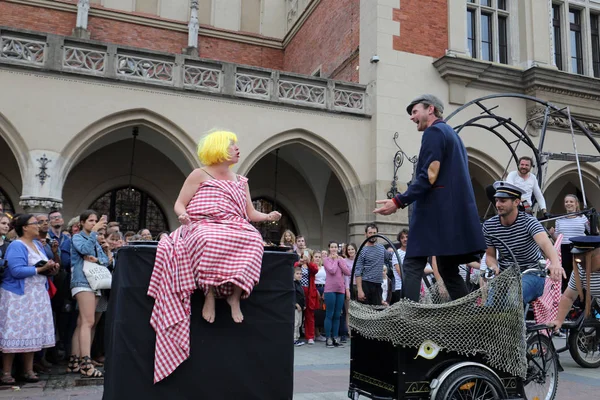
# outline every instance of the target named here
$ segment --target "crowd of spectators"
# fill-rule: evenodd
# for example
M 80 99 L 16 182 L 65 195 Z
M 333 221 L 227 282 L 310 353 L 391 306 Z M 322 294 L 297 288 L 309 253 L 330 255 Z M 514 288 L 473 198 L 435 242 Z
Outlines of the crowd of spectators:
M 165 232 L 153 237 L 149 229 L 121 233 L 119 222 L 111 221 L 92 210 L 87 210 L 66 224 L 60 211 L 56 210 L 46 213 L 7 215 L 0 206 L 0 349 L 2 361 L 2 374 L 0 384 L 12 385 L 18 382 L 38 382 L 40 373 L 47 373 L 55 365 L 65 368 L 68 373 L 76 373 L 84 377 L 101 377 L 104 358 L 104 313 L 107 308 L 110 290 L 92 290 L 83 272 L 84 260 L 104 265 L 112 272 L 114 268 L 114 255 L 117 249 L 134 241 L 145 241 L 158 240 Z

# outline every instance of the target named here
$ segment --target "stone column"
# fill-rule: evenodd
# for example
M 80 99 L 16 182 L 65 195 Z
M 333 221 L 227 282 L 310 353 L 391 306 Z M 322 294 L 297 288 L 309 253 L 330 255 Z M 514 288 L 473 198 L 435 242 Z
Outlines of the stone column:
M 199 4 L 198 0 L 192 0 L 190 8 L 190 20 L 188 26 L 188 46 L 186 49 L 186 54 L 194 56 L 199 56 L 198 45 L 199 24 L 198 13 Z
M 23 189 L 21 198 L 19 203 L 25 212 L 31 213 L 40 212 L 47 212 L 53 209 L 62 209 L 62 200 L 61 196 L 63 183 L 59 171 L 62 163 L 59 154 L 53 151 L 39 150 L 32 150 L 29 154 L 29 161 L 27 170 L 23 174 Z
M 86 39 L 90 39 L 90 33 L 87 29 L 88 21 L 88 15 L 90 7 L 90 0 L 78 0 L 77 9 L 78 9 L 77 14 L 76 26 L 73 30 L 73 36 L 80 38 Z

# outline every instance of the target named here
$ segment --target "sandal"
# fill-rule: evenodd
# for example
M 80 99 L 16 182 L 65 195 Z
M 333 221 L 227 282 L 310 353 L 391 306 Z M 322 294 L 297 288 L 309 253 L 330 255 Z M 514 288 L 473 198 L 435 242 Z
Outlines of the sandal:
M 0 378 L 0 385 L 14 385 L 16 382 L 14 378 L 12 377 L 10 373 L 3 373 L 1 377 Z
M 67 368 L 67 373 L 75 373 L 80 372 L 80 358 L 74 355 L 70 355 Z
M 102 378 L 103 374 L 99 371 L 92 365 L 91 359 L 88 355 L 81 358 L 80 365 L 80 371 L 82 378 Z
M 93 359 L 92 358 L 91 362 L 94 367 L 103 367 L 104 365 L 104 364 L 100 362 Z
M 39 382 L 40 379 L 39 378 L 33 371 L 28 371 L 30 372 L 26 372 L 20 379 L 21 381 L 29 383 L 34 383 Z

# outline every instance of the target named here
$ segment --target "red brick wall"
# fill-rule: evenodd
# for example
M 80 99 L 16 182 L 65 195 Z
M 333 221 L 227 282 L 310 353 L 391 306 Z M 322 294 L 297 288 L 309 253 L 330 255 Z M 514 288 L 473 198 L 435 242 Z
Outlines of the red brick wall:
M 357 49 L 359 45 L 359 18 L 360 0 L 322 0 L 294 37 L 285 50 L 283 70 L 304 74 L 310 74 L 322 65 L 322 77 L 328 77 L 346 61 Z M 337 74 L 337 78 L 358 82 L 358 73 L 347 72 Z
M 9 27 L 62 35 L 70 35 L 76 23 L 76 14 L 67 12 L 38 7 L 28 6 L 20 4 L 4 2 L 0 0 L 0 25 Z
M 181 53 L 183 49 L 187 46 L 187 33 L 157 28 L 125 22 L 90 16 L 88 22 L 88 29 L 91 35 L 91 39 L 106 42 L 141 48 L 173 53 Z
M 358 82 L 359 78 L 359 71 L 357 67 L 359 66 L 359 59 L 358 55 L 349 62 L 349 63 L 335 73 L 331 75 L 331 79 L 349 82 Z
M 182 32 L 91 16 L 88 21 L 88 29 L 91 35 L 91 39 L 100 41 L 158 51 L 174 53 L 180 53 L 187 45 L 187 32 Z M 0 0 L 0 25 L 16 28 L 55 34 L 70 36 L 76 23 L 76 13 L 61 11 L 6 2 Z M 278 69 L 283 69 L 283 50 L 248 44 L 222 39 L 199 36 L 199 51 L 201 57 L 267 68 Z
M 200 57 L 261 67 L 282 70 L 283 64 L 284 54 L 282 50 L 255 45 L 236 42 L 228 40 L 209 37 L 199 36 L 199 49 Z M 187 34 L 186 36 L 186 45 L 187 43 Z
M 403 0 L 399 1 L 400 7 L 393 12 L 393 19 L 400 22 L 400 36 L 393 36 L 393 47 L 395 50 L 437 58 L 443 56 L 448 46 L 448 17 L 447 0 Z

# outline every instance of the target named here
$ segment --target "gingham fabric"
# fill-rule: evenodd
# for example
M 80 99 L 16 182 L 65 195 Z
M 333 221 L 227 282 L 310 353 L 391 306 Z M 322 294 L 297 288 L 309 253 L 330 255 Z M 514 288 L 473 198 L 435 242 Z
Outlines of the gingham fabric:
M 546 277 L 544 291 L 541 297 L 532 302 L 535 320 L 536 324 L 548 323 L 556 319 L 558 312 L 558 307 L 561 296 L 561 281 L 553 281 L 550 277 Z M 559 260 L 562 264 L 561 244 L 564 236 L 561 233 L 556 240 L 554 246 L 559 256 Z M 549 259 L 546 263 L 550 264 Z
M 209 287 L 214 286 L 216 297 L 226 297 L 232 293 L 234 284 L 243 289 L 242 298 L 247 298 L 259 280 L 263 251 L 263 242 L 260 233 L 249 223 L 246 211 L 246 192 L 247 178 L 238 176 L 238 181 L 210 180 L 203 182 L 187 206 L 187 210 L 191 223 L 180 227 L 159 242 L 154 268 L 149 286 L 148 295 L 154 298 L 155 302 L 150 322 L 156 333 L 154 383 L 158 382 L 171 374 L 190 355 L 190 298 L 196 287 L 207 293 Z

